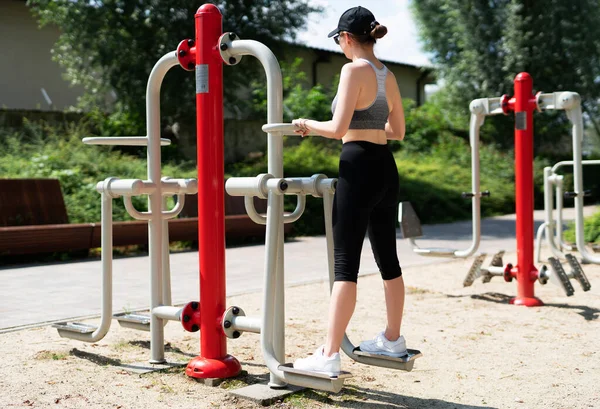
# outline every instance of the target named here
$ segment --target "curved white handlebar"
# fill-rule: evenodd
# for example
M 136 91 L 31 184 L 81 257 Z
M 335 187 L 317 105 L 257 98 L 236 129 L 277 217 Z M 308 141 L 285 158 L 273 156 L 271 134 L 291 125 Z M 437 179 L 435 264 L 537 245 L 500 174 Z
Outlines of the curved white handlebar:
M 130 146 L 148 146 L 148 138 L 144 136 L 137 136 L 135 137 L 87 137 L 82 139 L 82 142 L 89 145 L 107 145 Z M 171 144 L 170 140 L 165 138 L 161 138 L 161 146 L 167 146 Z
M 295 133 L 298 128 L 294 125 L 290 123 L 273 123 L 269 124 L 262 125 L 262 130 L 267 133 L 277 134 L 284 135 L 300 135 Z M 318 135 L 318 134 L 311 132 L 306 135 Z

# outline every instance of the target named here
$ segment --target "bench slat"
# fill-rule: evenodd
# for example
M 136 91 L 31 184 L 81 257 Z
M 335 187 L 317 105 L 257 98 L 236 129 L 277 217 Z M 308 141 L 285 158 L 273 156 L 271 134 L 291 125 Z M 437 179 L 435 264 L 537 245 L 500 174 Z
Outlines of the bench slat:
M 59 180 L 55 179 L 0 179 L 0 226 L 16 226 L 58 224 L 69 223 L 67 212 L 60 185 Z
M 101 223 L 86 223 L 84 224 L 66 224 L 0 227 L 0 256 L 32 254 L 83 250 L 100 247 L 101 240 Z M 146 221 L 128 221 L 126 222 L 115 222 L 113 226 L 113 240 L 114 246 L 141 245 L 148 243 L 148 227 Z M 253 222 L 247 215 L 227 215 L 225 219 L 225 234 L 227 238 L 264 237 L 266 227 Z M 198 241 L 198 218 L 182 218 L 169 220 L 169 238 L 171 242 L 178 241 Z M 290 233 L 293 227 L 291 224 L 286 224 L 284 230 L 286 234 Z

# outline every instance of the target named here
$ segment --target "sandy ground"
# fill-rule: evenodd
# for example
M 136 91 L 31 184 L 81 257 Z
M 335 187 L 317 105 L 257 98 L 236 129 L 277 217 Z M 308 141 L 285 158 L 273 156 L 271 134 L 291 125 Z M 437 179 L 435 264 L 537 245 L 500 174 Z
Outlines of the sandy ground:
M 557 286 L 535 284 L 536 294 L 547 304 L 543 307 L 529 308 L 508 305 L 507 300 L 516 293 L 516 284 L 496 278 L 486 285 L 479 280 L 471 287 L 463 288 L 462 282 L 472 260 L 456 261 L 404 269 L 407 294 L 403 331 L 410 348 L 420 349 L 424 356 L 418 360 L 412 373 L 356 364 L 344 355 L 341 366 L 353 374 L 339 394 L 306 390 L 273 405 L 282 408 L 488 408 L 600 408 L 600 266 L 583 266 L 593 288 L 585 293 L 574 280 L 575 295 L 567 298 Z M 180 368 L 144 375 L 131 374 L 118 365 L 149 359 L 149 334 L 122 328 L 114 321 L 107 338 L 95 344 L 62 339 L 51 327 L 24 330 L 0 335 L 0 408 L 28 407 L 101 408 L 256 408 L 256 404 L 230 396 L 229 391 L 251 383 L 264 382 L 268 373 L 261 356 L 258 334 L 247 334 L 228 342 L 229 352 L 239 359 L 246 374 L 215 387 L 205 386 L 185 376 Z M 328 283 L 316 283 L 287 289 L 286 353 L 289 361 L 313 351 L 324 339 L 328 301 Z M 372 337 L 384 326 L 384 304 L 381 279 L 377 274 L 359 278 L 359 300 L 348 334 L 353 342 Z M 175 322 L 166 327 L 169 360 L 186 361 L 197 355 L 199 347 L 198 334 L 187 333 Z M 259 315 L 262 294 L 255 293 L 229 298 L 226 305 L 240 305 L 250 317 Z M 516 263 L 515 254 L 508 253 L 503 261 Z

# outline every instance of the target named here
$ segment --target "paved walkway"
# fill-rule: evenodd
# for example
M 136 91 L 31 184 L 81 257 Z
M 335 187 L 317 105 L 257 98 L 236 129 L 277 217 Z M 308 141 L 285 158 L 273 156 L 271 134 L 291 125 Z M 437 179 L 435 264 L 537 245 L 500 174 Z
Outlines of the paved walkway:
M 0 299 L 0 332 L 41 323 L 45 323 L 69 318 L 100 315 L 101 261 L 75 262 L 20 266 L 0 269 L 1 294 Z M 113 274 L 113 312 L 146 308 L 149 304 L 148 256 L 119 258 L 114 261 Z M 328 279 L 325 237 L 305 237 L 286 243 L 284 248 L 286 286 Z M 242 247 L 226 249 L 227 296 L 262 290 L 264 266 L 264 245 Z M 198 254 L 194 252 L 171 254 L 171 266 L 173 303 L 177 306 L 199 298 L 198 269 Z M 447 247 L 466 250 L 471 244 L 471 221 L 455 223 L 423 226 L 424 239 L 417 241 L 421 247 Z M 490 254 L 502 249 L 513 252 L 516 248 L 515 231 L 515 214 L 482 220 L 482 243 L 478 251 Z M 407 240 L 403 240 L 399 233 L 398 250 L 402 267 L 445 262 L 450 259 L 423 257 L 413 253 Z M 361 262 L 361 275 L 377 272 L 368 239 L 366 239 Z M 535 211 L 535 229 L 543 222 L 543 211 Z M 565 220 L 572 218 L 572 209 L 565 209 Z M 595 207 L 586 207 L 585 214 L 592 214 Z M 463 271 L 455 277 L 458 283 L 463 280 Z

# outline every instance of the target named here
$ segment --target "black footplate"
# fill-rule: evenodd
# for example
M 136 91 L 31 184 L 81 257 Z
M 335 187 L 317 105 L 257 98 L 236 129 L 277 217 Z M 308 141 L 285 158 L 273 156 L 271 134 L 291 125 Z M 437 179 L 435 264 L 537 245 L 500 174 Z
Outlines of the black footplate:
M 493 258 L 490 264 L 492 266 L 498 267 L 502 267 L 504 266 L 503 261 L 503 257 L 505 253 L 505 251 L 503 250 L 501 250 L 493 256 Z
M 561 285 L 567 296 L 572 296 L 574 293 L 574 289 L 570 282 L 570 280 L 562 266 L 559 260 L 551 256 L 548 260 L 552 270 L 552 274 L 559 280 L 557 280 Z
M 481 267 L 485 258 L 486 254 L 482 254 L 477 256 L 469 270 L 469 271 L 463 282 L 463 286 L 466 287 L 471 286 L 476 279 L 480 276 L 481 272 Z
M 582 287 L 583 291 L 588 291 L 591 289 L 591 285 L 586 276 L 580 264 L 576 258 L 571 254 L 566 254 L 565 256 L 572 270 L 573 277 L 579 282 Z

